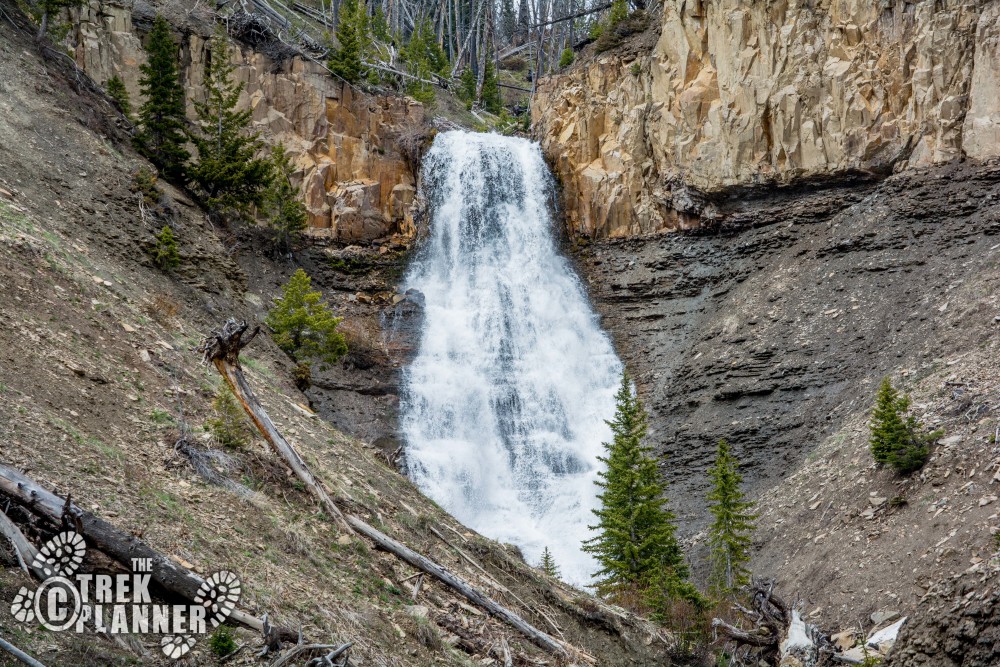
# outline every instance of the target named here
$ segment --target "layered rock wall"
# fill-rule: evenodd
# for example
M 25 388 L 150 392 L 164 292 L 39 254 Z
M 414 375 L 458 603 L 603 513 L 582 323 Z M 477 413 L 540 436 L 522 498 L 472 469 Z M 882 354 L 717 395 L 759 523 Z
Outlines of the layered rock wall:
M 297 57 L 276 63 L 264 55 L 231 43 L 227 56 L 237 67 L 235 75 L 245 86 L 239 105 L 253 109 L 253 120 L 267 142 L 284 144 L 295 163 L 314 233 L 344 242 L 369 241 L 397 232 L 412 233 L 413 226 L 411 207 L 415 193 L 416 178 L 400 150 L 399 137 L 424 123 L 423 105 L 403 97 L 376 97 L 359 93 L 331 77 L 319 64 Z M 123 80 L 135 107 L 140 103 L 139 66 L 145 62 L 141 33 L 134 24 L 150 24 L 154 10 L 149 6 L 94 1 L 84 6 L 69 41 L 79 66 L 102 85 L 115 74 Z M 186 89 L 189 115 L 194 118 L 194 102 L 204 98 L 205 67 L 210 57 L 211 22 L 205 17 L 198 23 L 192 13 L 173 21 L 181 47 L 182 81 Z
M 575 234 L 596 237 L 629 236 L 694 225 L 719 216 L 715 203 L 733 189 L 868 172 L 881 173 L 969 156 L 981 159 L 1000 154 L 1000 3 L 977 0 L 776 0 L 748 3 L 743 0 L 665 0 L 655 46 L 583 58 L 568 72 L 542 80 L 532 108 L 535 130 L 564 188 L 569 228 Z

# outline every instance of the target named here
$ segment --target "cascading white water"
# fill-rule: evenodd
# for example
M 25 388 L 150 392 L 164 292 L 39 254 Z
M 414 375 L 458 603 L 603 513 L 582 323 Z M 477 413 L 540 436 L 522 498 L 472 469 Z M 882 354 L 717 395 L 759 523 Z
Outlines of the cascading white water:
M 420 488 L 463 523 L 494 539 L 519 545 L 529 562 L 537 563 L 547 545 L 567 581 L 586 585 L 595 571 L 594 560 L 580 549 L 594 520 L 601 443 L 611 436 L 604 420 L 612 418 L 621 365 L 606 335 L 602 332 L 577 276 L 556 247 L 549 210 L 553 183 L 537 145 L 526 140 L 495 135 L 449 132 L 437 136 L 423 163 L 423 187 L 432 213 L 429 236 L 408 273 L 405 287 L 420 290 L 425 296 L 424 322 L 417 355 L 404 375 L 401 426 L 405 438 L 408 473 Z

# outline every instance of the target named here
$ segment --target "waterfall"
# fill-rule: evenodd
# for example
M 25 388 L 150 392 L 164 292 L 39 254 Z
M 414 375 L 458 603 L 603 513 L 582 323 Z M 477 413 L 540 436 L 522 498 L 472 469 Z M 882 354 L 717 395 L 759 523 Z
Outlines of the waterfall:
M 404 374 L 401 413 L 408 474 L 425 493 L 462 522 L 492 539 L 517 545 L 531 564 L 538 564 L 544 546 L 550 549 L 566 581 L 588 584 L 595 569 L 594 560 L 580 549 L 595 518 L 598 459 L 611 432 L 603 420 L 612 418 L 621 365 L 607 336 L 601 330 L 577 275 L 556 247 L 550 206 L 554 185 L 537 145 L 524 139 L 451 131 L 438 135 L 423 162 L 423 188 L 431 214 L 429 235 L 406 276 L 406 287 L 421 290 L 426 300 L 417 356 Z

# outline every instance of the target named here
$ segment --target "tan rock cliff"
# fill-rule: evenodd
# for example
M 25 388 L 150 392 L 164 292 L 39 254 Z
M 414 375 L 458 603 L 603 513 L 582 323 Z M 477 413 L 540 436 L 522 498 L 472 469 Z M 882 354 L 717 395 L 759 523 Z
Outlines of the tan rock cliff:
M 692 225 L 717 214 L 704 197 L 737 186 L 765 185 L 862 171 L 879 172 L 951 160 L 964 154 L 979 159 L 1000 154 L 1000 3 L 981 0 L 773 0 L 749 3 L 744 0 L 664 0 L 658 40 L 650 53 L 606 54 L 583 60 L 566 73 L 541 80 L 532 110 L 535 131 L 564 188 L 568 225 L 574 234 L 601 237 L 643 234 Z
M 253 119 L 267 142 L 283 144 L 294 160 L 314 233 L 344 242 L 369 241 L 396 232 L 413 233 L 412 209 L 416 180 L 396 141 L 401 134 L 424 123 L 424 111 L 421 104 L 402 97 L 376 97 L 356 92 L 332 78 L 317 64 L 297 57 L 278 64 L 263 55 L 233 44 L 227 56 L 237 65 L 236 77 L 246 85 L 239 104 L 254 109 Z M 80 21 L 68 39 L 78 64 L 101 85 L 117 74 L 124 82 L 135 107 L 140 104 L 139 67 L 146 60 L 139 33 L 134 29 L 132 5 L 93 1 L 80 11 Z M 209 45 L 205 30 L 189 30 L 179 37 L 181 45 L 182 81 L 186 89 L 189 115 L 194 118 L 194 101 L 201 99 Z

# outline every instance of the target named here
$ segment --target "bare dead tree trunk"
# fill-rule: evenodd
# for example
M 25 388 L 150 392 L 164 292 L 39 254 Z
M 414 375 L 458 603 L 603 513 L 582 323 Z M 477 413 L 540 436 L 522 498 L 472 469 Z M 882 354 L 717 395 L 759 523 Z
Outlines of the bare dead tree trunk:
M 344 516 L 298 453 L 277 429 L 249 386 L 239 362 L 239 353 L 259 334 L 259 326 L 247 335 L 248 326 L 246 322 L 238 323 L 232 318 L 225 323 L 220 331 L 211 333 L 197 349 L 203 353 L 204 361 L 213 363 L 243 408 L 274 451 L 300 480 L 319 500 L 323 508 L 334 520 L 343 533 L 354 534 Z

